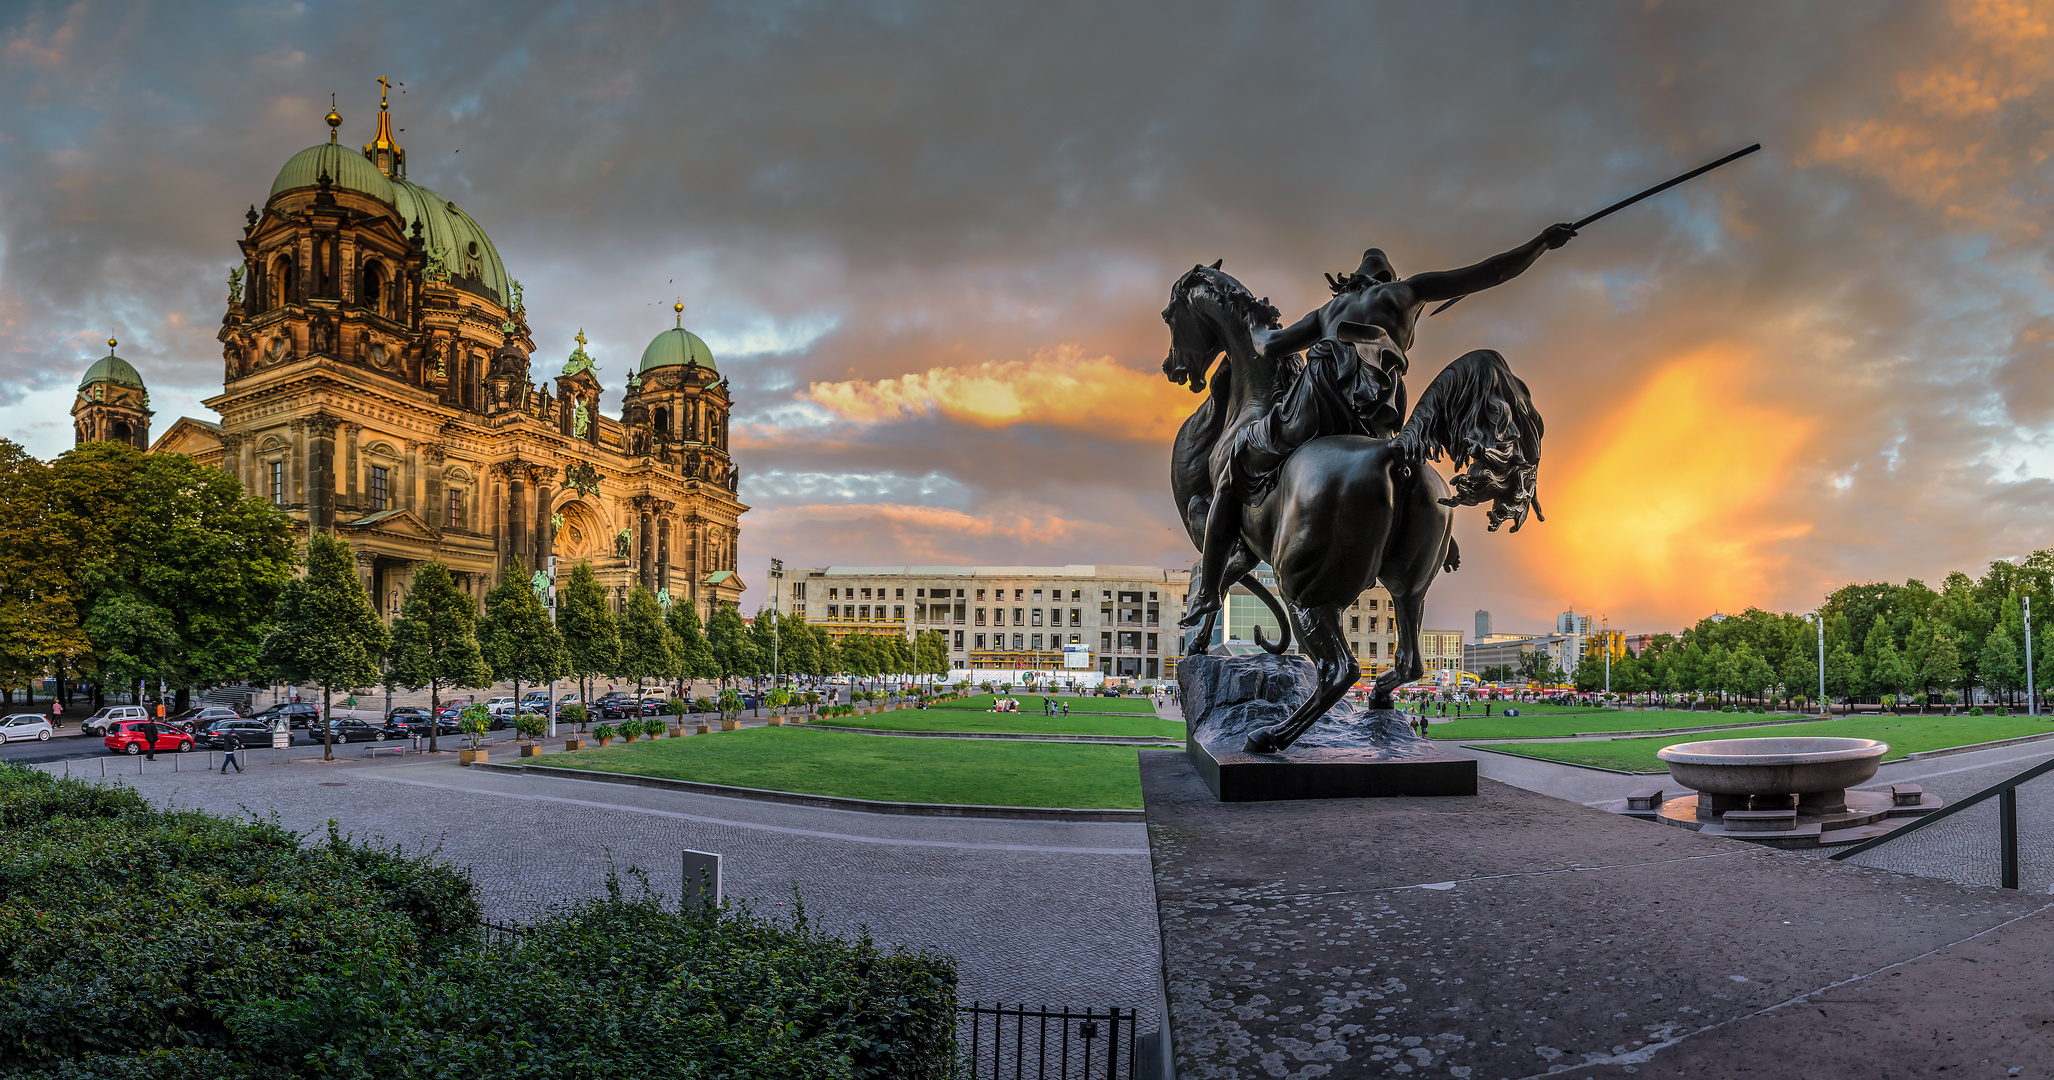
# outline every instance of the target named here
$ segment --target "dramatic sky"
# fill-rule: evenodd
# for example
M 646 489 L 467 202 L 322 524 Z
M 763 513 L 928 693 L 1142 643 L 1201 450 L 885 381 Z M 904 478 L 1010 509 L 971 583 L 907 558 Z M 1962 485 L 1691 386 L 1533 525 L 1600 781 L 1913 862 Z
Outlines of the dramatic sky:
M 1466 628 L 1480 606 L 1504 629 L 1541 628 L 1568 605 L 1632 630 L 1676 628 L 1716 608 L 1808 608 L 1845 580 L 1933 578 L 2054 543 L 2054 283 L 2046 254 L 2054 212 L 2054 3 L 2008 0 L 1788 4 L 956 3 L 35 3 L 0 3 L 0 432 L 49 457 L 68 445 L 70 389 L 111 331 L 151 384 L 161 427 L 220 387 L 217 327 L 243 214 L 291 153 L 321 140 L 331 91 L 351 144 L 371 137 L 380 74 L 406 84 L 394 107 L 411 173 L 483 222 L 526 291 L 546 376 L 586 328 L 604 381 L 616 386 L 678 296 L 737 388 L 736 454 L 744 469 L 744 578 L 759 587 L 768 557 L 794 563 L 1187 563 L 1192 555 L 1166 494 L 1168 439 L 1198 399 L 1160 377 L 1167 286 L 1191 264 L 1216 260 L 1293 319 L 1327 297 L 1320 272 L 1346 270 L 1374 242 L 1406 273 L 1463 265 L 1751 141 L 1763 152 L 1594 226 L 1516 281 L 1423 322 L 1412 358 L 1413 393 L 1463 350 L 1496 347 L 1528 381 L 1548 424 L 1540 487 L 1547 523 L 1489 536 L 1476 509 L 1457 516 L 1466 564 L 1434 588 L 1430 624 Z

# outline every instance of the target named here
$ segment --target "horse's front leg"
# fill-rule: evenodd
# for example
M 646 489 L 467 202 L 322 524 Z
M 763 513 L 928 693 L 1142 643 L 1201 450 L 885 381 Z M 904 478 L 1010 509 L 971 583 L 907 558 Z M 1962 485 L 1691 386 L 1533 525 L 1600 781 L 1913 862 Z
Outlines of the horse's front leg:
M 1287 748 L 1341 699 L 1360 676 L 1360 667 L 1349 651 L 1341 626 L 1340 609 L 1335 605 L 1320 605 L 1308 608 L 1291 603 L 1290 608 L 1302 648 L 1314 662 L 1317 675 L 1316 688 L 1283 724 L 1254 732 L 1244 744 L 1244 753 L 1275 753 Z

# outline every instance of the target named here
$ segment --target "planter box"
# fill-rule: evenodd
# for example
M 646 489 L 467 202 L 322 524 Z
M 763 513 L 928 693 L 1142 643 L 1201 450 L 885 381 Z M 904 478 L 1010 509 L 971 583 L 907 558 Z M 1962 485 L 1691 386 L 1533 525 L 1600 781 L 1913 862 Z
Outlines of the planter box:
M 673 727 L 669 729 L 669 736 L 675 738 L 680 738 L 686 736 L 687 730 L 681 726 L 679 727 Z
M 541 753 L 542 747 L 538 745 L 530 744 L 520 746 L 520 756 L 524 758 L 537 756 Z
M 768 724 L 771 726 L 782 726 L 785 722 L 785 718 L 774 716 L 768 719 Z
M 723 720 L 720 728 L 724 731 L 735 731 L 740 730 L 741 724 L 739 720 Z
M 566 751 L 578 751 L 584 749 L 584 740 L 577 738 L 568 738 L 565 743 L 565 747 Z
M 459 751 L 460 757 L 460 764 L 467 765 L 487 762 L 490 748 L 474 750 L 464 749 Z
M 704 724 L 697 724 L 695 728 L 696 733 L 700 735 L 708 734 L 712 731 L 710 725 Z

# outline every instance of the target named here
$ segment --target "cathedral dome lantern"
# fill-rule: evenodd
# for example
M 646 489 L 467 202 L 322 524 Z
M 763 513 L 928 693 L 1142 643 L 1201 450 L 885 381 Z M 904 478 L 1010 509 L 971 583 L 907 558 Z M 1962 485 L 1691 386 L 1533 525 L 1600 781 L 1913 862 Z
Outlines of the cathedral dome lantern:
M 682 300 L 673 304 L 677 318 L 677 325 L 658 334 L 645 348 L 638 366 L 639 373 L 647 373 L 664 367 L 695 366 L 701 368 L 710 374 L 716 371 L 713 355 L 703 340 L 696 334 L 682 327 Z
M 363 146 L 363 157 L 385 176 L 397 179 L 405 179 L 405 150 L 394 141 L 390 120 L 388 96 L 392 84 L 389 79 L 382 77 L 378 80 L 381 86 L 381 97 L 376 134 L 373 140 Z
M 119 442 L 143 450 L 149 447 L 149 423 L 153 413 L 145 384 L 134 366 L 114 353 L 117 342 L 111 337 L 108 342 L 109 353 L 90 366 L 79 384 L 77 398 L 72 408 L 76 445 L 99 441 Z

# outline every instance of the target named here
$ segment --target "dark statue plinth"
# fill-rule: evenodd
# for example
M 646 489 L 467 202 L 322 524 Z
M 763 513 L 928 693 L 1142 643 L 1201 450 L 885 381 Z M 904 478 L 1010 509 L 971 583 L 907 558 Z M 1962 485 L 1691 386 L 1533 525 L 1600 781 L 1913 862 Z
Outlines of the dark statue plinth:
M 1203 654 L 1186 657 L 1178 668 L 1190 759 L 1216 797 L 1224 802 L 1406 796 L 1476 795 L 1477 762 L 1442 751 L 1415 733 L 1402 711 L 1366 709 L 1345 701 L 1333 705 L 1286 752 L 1249 754 L 1242 749 L 1251 734 L 1283 721 L 1318 690 L 1320 682 L 1314 663 L 1298 656 L 1223 656 Z

